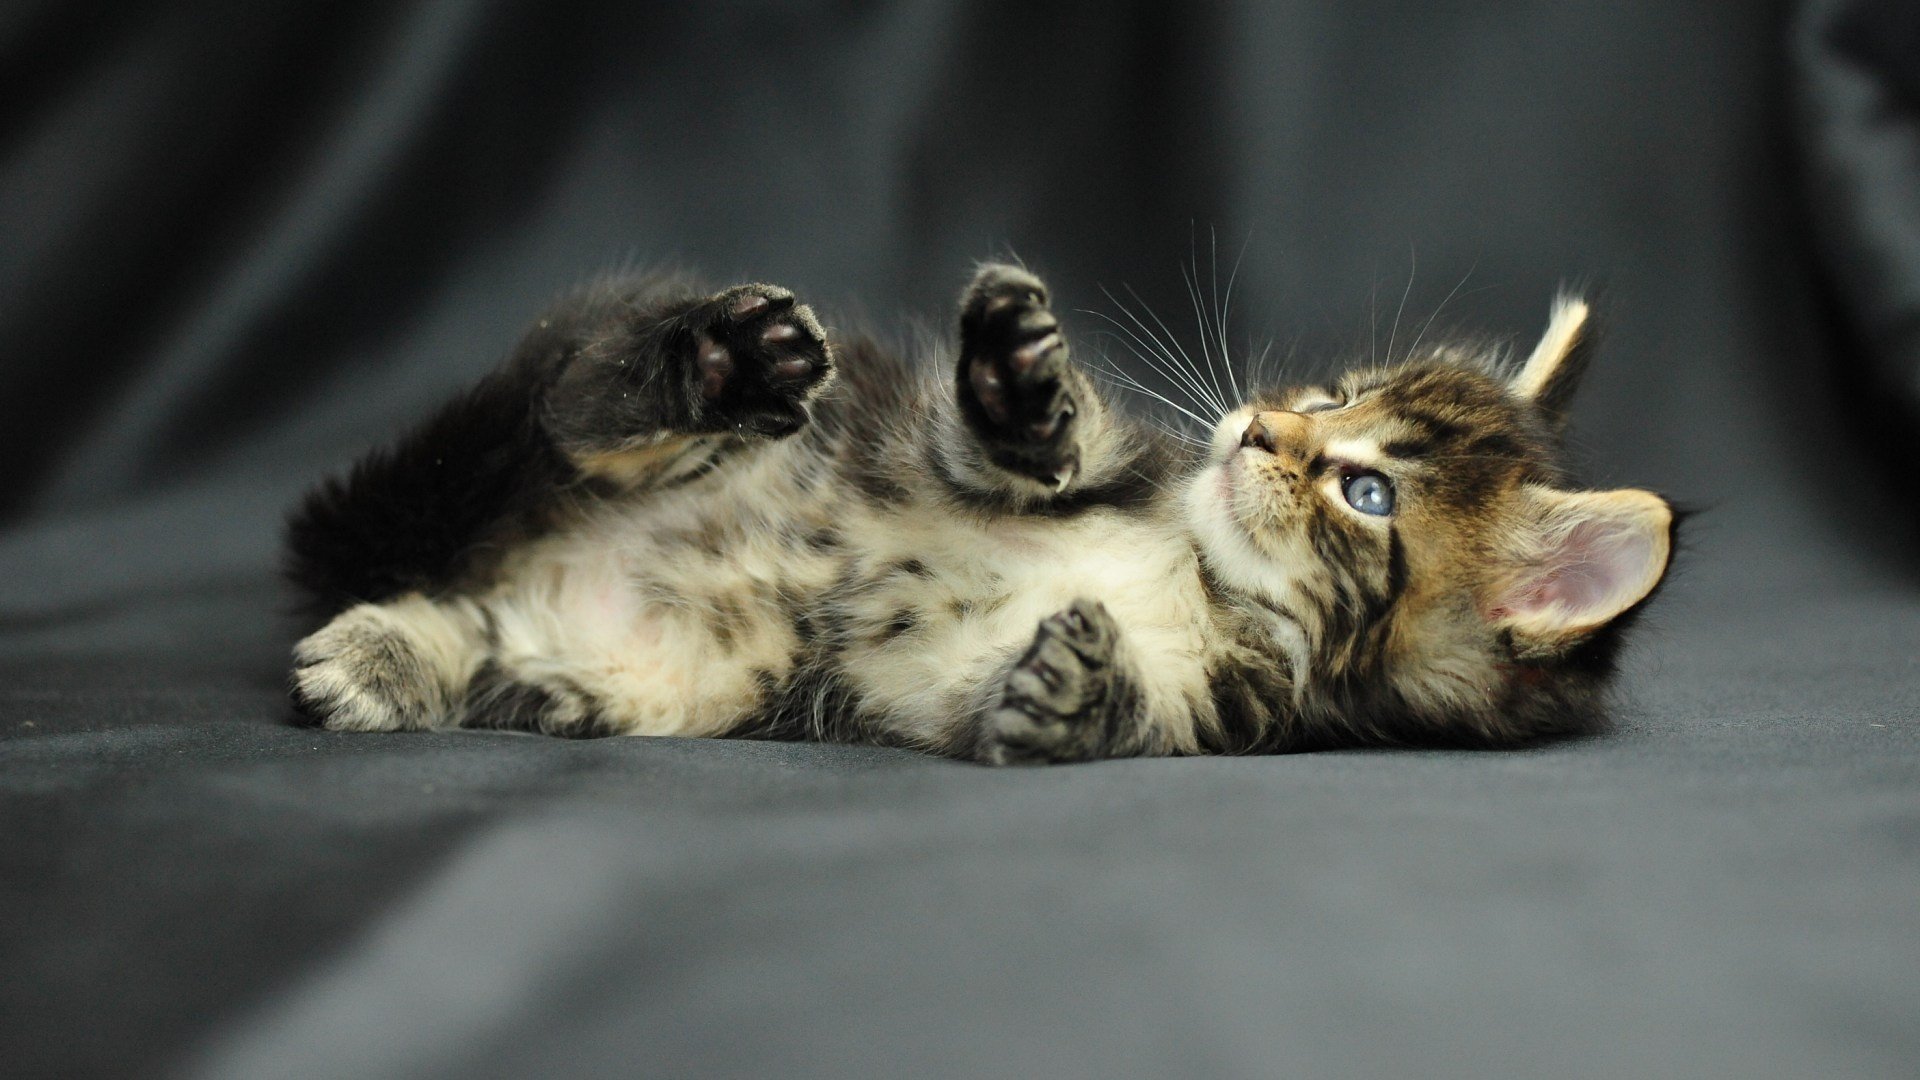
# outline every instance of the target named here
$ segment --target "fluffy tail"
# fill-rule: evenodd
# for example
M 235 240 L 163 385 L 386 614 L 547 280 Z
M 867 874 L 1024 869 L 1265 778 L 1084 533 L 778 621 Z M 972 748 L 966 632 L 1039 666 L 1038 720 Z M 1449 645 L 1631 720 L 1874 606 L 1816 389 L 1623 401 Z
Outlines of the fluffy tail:
M 536 395 L 528 370 L 510 367 L 489 376 L 392 447 L 369 453 L 343 477 L 330 478 L 308 493 L 289 517 L 285 537 L 285 574 L 302 591 L 308 611 L 324 617 L 359 602 L 377 602 L 411 592 L 435 593 L 480 573 L 503 548 L 540 528 L 543 507 L 569 472 L 533 415 Z

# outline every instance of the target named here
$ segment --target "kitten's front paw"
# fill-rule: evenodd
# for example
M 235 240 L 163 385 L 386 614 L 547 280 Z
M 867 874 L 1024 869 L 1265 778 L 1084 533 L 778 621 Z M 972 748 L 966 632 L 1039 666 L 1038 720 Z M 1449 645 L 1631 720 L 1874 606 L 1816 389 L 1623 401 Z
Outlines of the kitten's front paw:
M 789 289 L 757 283 L 738 286 L 718 293 L 686 317 L 692 332 L 692 363 L 688 371 L 700 402 L 703 429 L 784 438 L 808 422 L 807 404 L 831 373 L 831 354 L 822 327 L 809 307 L 797 303 Z
M 1115 730 L 1127 711 L 1125 686 L 1117 657 L 1119 628 L 1103 604 L 1083 599 L 1042 622 L 1030 647 L 1005 678 L 999 705 L 986 715 L 979 752 L 981 759 L 992 764 L 1034 764 L 1092 760 L 1109 755 Z
M 1035 276 L 1015 267 L 990 263 L 979 271 L 964 298 L 961 316 L 961 357 L 957 380 L 958 399 L 964 416 L 978 433 L 995 464 L 1061 491 L 1079 469 L 1079 455 L 1071 434 L 1078 405 L 1068 375 L 1068 347 L 1048 303 L 1047 287 Z

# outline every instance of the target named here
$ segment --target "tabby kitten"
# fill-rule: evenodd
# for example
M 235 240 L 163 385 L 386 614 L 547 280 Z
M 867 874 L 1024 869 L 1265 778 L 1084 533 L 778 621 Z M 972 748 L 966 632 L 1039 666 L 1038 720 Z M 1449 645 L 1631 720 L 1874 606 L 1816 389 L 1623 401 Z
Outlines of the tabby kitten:
M 1491 347 L 1435 346 L 1395 366 L 1351 372 L 1332 385 L 1258 391 L 1218 420 L 1202 453 L 1121 412 L 1073 361 L 1042 281 L 1017 266 L 985 265 L 963 295 L 956 357 L 912 366 L 866 338 L 834 338 L 786 288 L 750 283 L 707 295 L 675 279 L 610 280 L 563 301 L 538 322 L 503 365 L 409 436 L 310 493 L 289 524 L 290 573 L 328 622 L 296 646 L 292 696 L 303 713 L 332 730 L 509 729 L 569 737 L 619 734 L 820 739 L 885 743 L 991 763 L 1069 762 L 1117 756 L 1265 752 L 1368 743 L 1502 744 L 1594 728 L 1624 624 L 1663 579 L 1675 515 L 1654 493 L 1570 488 L 1555 460 L 1564 407 L 1587 358 L 1586 303 L 1562 297 L 1539 344 L 1516 366 Z

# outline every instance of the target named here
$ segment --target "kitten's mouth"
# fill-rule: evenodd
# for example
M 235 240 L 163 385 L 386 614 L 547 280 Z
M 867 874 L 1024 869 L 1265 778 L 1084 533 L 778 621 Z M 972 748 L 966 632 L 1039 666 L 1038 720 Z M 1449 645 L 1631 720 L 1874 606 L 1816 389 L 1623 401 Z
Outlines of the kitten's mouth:
M 1249 454 L 1259 457 L 1258 451 L 1236 450 L 1218 465 L 1219 476 L 1211 483 L 1224 516 L 1252 536 L 1257 536 L 1276 521 L 1292 512 L 1284 488 L 1276 488 L 1260 471 L 1258 463 L 1249 460 Z
M 1255 530 L 1249 514 L 1253 508 L 1245 505 L 1246 497 L 1247 468 L 1239 453 L 1233 453 L 1219 465 L 1219 476 L 1214 485 L 1219 504 L 1226 518 L 1237 527 L 1250 533 Z

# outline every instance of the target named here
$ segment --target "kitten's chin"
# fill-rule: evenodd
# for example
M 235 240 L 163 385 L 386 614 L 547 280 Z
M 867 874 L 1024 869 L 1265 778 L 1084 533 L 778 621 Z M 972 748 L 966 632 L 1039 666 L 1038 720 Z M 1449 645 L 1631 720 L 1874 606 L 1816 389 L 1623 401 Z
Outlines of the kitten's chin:
M 1258 548 L 1237 508 L 1241 486 L 1248 480 L 1236 454 L 1201 470 L 1186 487 L 1183 503 L 1187 523 L 1204 561 L 1217 578 L 1234 590 L 1258 594 L 1278 603 L 1293 592 L 1291 577 L 1282 563 Z

